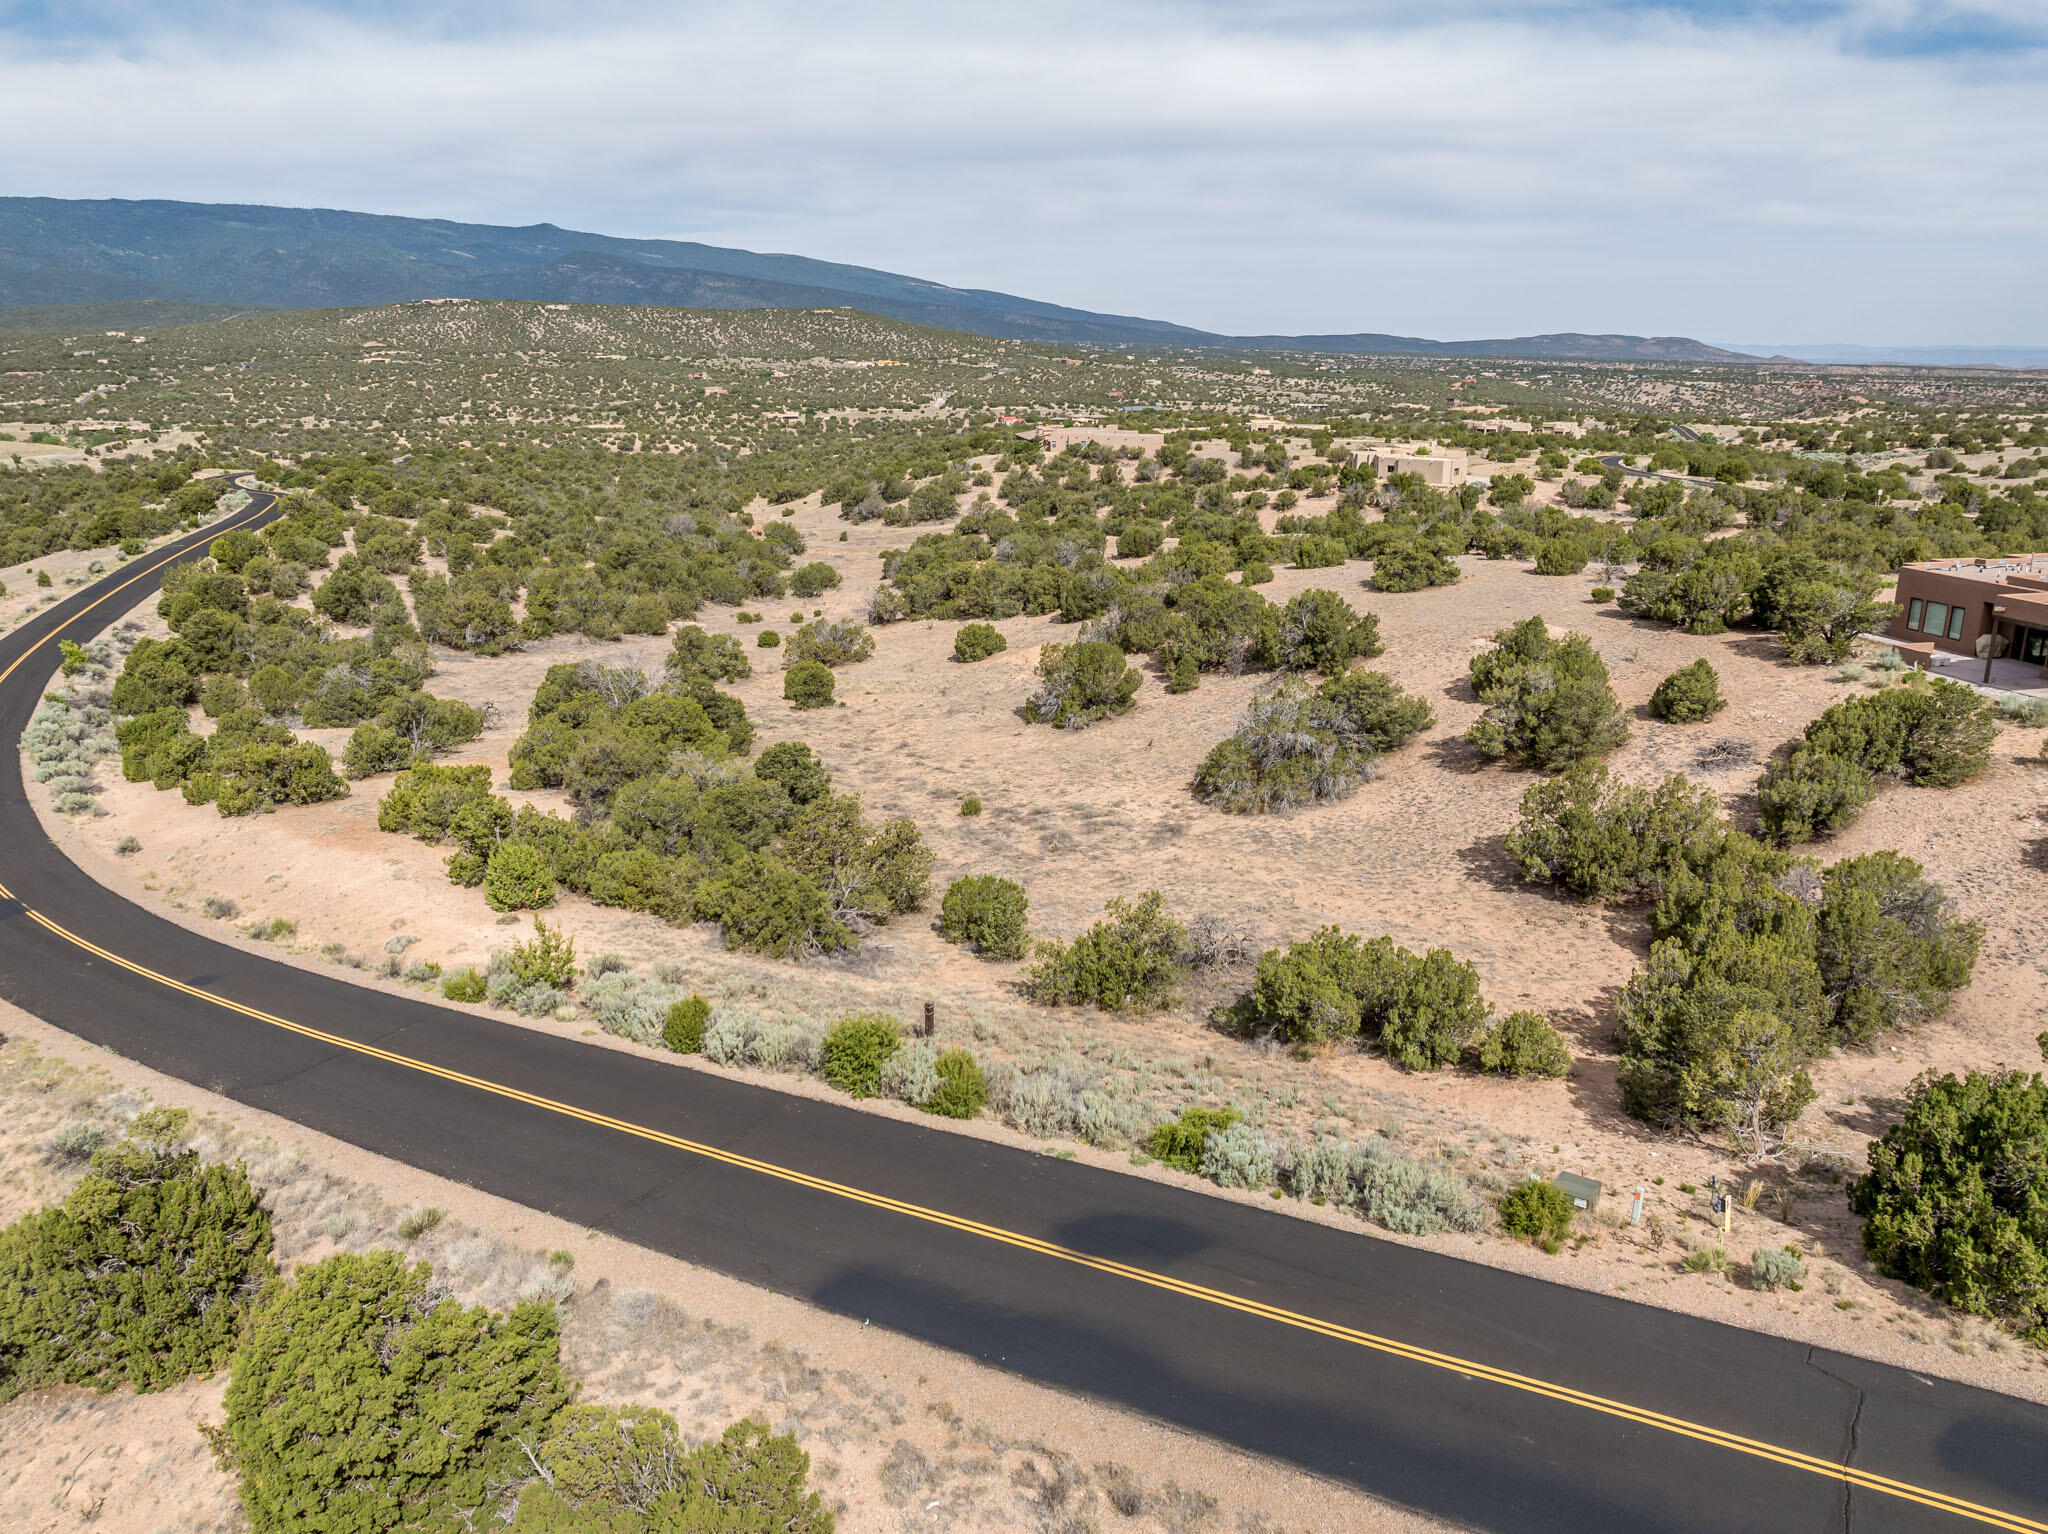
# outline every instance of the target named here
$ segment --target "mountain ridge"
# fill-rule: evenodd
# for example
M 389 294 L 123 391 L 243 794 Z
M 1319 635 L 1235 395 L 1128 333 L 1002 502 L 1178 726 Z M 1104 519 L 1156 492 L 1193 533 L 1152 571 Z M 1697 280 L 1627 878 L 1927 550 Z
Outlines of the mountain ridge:
M 0 197 L 0 327 L 14 328 L 3 313 L 116 303 L 271 308 L 358 307 L 445 296 L 721 309 L 848 306 L 908 322 L 988 336 L 1051 343 L 1432 356 L 1672 362 L 1749 362 L 1757 359 L 1687 338 L 1568 333 L 1459 342 L 1371 333 L 1300 336 L 1229 336 L 1143 317 L 1101 313 L 814 258 L 674 241 L 591 234 L 550 225 L 498 226 L 336 210 L 150 200 Z

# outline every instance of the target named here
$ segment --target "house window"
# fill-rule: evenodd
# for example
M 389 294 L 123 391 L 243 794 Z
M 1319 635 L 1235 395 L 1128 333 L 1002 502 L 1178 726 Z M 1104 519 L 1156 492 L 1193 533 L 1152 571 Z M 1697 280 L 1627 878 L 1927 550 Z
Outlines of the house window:
M 1907 624 L 1909 630 L 1918 631 L 1921 627 L 1925 604 L 1924 600 L 1916 598 L 1910 601 Z
M 1948 605 L 1937 602 L 1928 602 L 1925 611 L 1925 621 L 1922 627 L 1924 632 L 1939 637 L 1945 629 L 1948 612 Z
M 1959 604 L 1951 608 L 1947 631 L 1947 637 L 1951 640 L 1960 640 L 1963 635 L 1965 616 L 1964 610 Z

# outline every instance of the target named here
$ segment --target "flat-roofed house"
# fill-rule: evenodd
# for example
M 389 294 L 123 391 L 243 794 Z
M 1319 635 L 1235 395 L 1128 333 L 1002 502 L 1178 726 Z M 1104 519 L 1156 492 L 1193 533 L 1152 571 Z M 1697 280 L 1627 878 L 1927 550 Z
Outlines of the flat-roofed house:
M 1886 633 L 1908 653 L 1977 656 L 1979 639 L 1990 634 L 2005 639 L 2005 659 L 2040 669 L 2048 676 L 2048 553 L 2004 557 L 1937 560 L 1904 565 L 1899 572 L 1894 600 L 1899 605 Z

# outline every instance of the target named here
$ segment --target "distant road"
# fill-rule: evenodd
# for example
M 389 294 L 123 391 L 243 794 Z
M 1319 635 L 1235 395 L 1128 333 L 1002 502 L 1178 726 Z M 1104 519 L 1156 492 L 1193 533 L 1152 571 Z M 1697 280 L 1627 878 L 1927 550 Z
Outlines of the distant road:
M 962 1353 L 1036 1382 L 1085 1394 L 1468 1526 L 1523 1534 L 2000 1529 L 2048 1534 L 2048 1408 L 1939 1379 L 1526 1277 L 1227 1199 L 830 1104 L 348 983 L 210 941 L 112 893 L 68 861 L 35 821 L 12 749 L 0 753 L 0 994 L 51 1023 L 153 1068 L 375 1152 L 616 1236 Z M 215 532 L 268 520 L 273 500 L 261 494 L 245 514 L 119 571 L 0 638 L 0 731 L 16 742 L 56 661 L 56 638 L 86 639 L 153 592 L 164 557 L 198 555 Z

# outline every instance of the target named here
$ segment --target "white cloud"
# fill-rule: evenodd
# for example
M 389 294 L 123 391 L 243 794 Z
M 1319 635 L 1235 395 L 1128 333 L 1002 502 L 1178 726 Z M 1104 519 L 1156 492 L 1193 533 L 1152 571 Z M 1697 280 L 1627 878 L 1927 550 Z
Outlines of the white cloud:
M 1001 18 L 961 6 L 590 8 L 374 13 L 231 7 L 176 24 L 124 7 L 0 35 L 0 136 L 38 147 L 39 193 L 329 205 L 490 222 L 531 222 L 785 250 L 1237 332 L 1379 330 L 1461 337 L 1569 328 L 1915 343 L 2028 341 L 2048 335 L 2037 253 L 2048 221 L 2046 52 L 1970 44 L 1992 28 L 2009 38 L 2032 20 L 2018 0 L 1957 11 L 1901 0 L 1757 11 L 1731 20 L 1726 7 L 1448 3 L 1427 15 L 1389 4 L 1238 7 L 1056 0 Z

